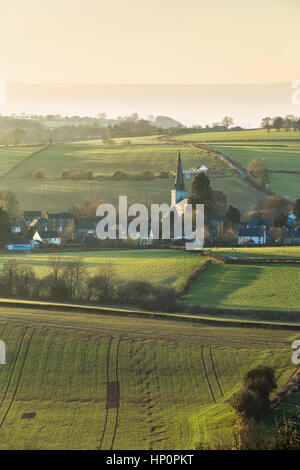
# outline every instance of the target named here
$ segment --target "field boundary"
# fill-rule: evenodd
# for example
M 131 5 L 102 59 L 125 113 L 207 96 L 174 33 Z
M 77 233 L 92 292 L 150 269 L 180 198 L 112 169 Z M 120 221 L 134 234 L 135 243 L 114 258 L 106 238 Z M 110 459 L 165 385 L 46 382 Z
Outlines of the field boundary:
M 105 307 L 88 306 L 68 304 L 62 304 L 28 301 L 12 301 L 0 299 L 0 307 L 32 309 L 52 311 L 76 312 L 81 313 L 99 314 L 115 316 L 134 317 L 153 319 L 171 320 L 203 324 L 214 326 L 222 326 L 271 329 L 277 329 L 295 331 L 300 331 L 300 324 L 284 323 L 273 321 L 260 321 L 229 318 L 223 319 L 217 317 L 217 314 L 222 315 L 253 314 L 257 315 L 261 313 L 276 314 L 287 313 L 279 310 L 274 311 L 268 310 L 235 310 L 204 307 L 199 307 L 200 314 L 214 314 L 217 318 L 199 316 L 188 314 L 164 313 L 159 313 L 147 311 L 129 310 Z M 294 314 L 299 318 L 300 312 L 295 312 L 291 311 L 290 314 Z
M 12 172 L 25 162 L 27 162 L 30 158 L 39 153 L 43 151 L 48 149 L 51 145 L 52 144 L 47 144 L 47 145 L 37 150 L 36 150 L 26 157 L 21 161 L 17 163 L 14 167 L 10 168 L 7 172 L 0 177 L 0 181 L 4 179 L 6 177 Z
M 211 260 L 207 260 L 195 269 L 188 277 L 184 284 L 177 293 L 177 297 L 182 297 L 186 292 L 192 281 L 197 277 L 204 271 L 208 268 L 211 263 Z
M 1 428 L 4 423 L 13 404 L 16 395 L 18 391 L 20 381 L 21 381 L 22 376 L 24 367 L 28 354 L 32 339 L 33 335 L 35 331 L 35 328 L 33 328 L 32 332 L 27 344 L 23 360 L 21 367 L 12 397 L 7 409 L 0 424 L 0 430 Z M 26 332 L 30 330 L 28 328 L 24 335 L 25 336 Z

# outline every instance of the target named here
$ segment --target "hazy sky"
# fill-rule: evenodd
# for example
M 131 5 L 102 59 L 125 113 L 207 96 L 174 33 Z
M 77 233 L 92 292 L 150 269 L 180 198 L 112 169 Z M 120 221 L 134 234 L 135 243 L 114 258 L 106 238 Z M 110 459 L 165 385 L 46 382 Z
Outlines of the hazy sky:
M 34 83 L 157 84 L 249 83 L 272 82 L 289 82 L 299 78 L 299 32 L 300 0 L 98 0 L 0 0 L 0 80 Z

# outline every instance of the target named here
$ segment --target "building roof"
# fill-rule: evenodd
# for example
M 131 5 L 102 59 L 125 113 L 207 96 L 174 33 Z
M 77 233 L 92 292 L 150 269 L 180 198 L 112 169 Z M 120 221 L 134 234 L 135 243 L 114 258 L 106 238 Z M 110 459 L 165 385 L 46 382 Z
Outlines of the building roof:
M 41 239 L 58 238 L 60 237 L 57 231 L 48 231 L 40 230 L 36 232 L 39 234 L 39 235 Z
M 70 218 L 74 218 L 74 215 L 72 213 L 62 212 L 60 213 L 48 213 L 48 219 L 54 218 L 55 219 Z
M 96 225 L 96 220 L 92 219 L 77 219 L 76 224 L 78 230 L 83 229 L 95 229 Z
M 23 211 L 23 214 L 26 219 L 26 217 L 33 218 L 37 218 L 42 217 L 42 211 Z
M 257 226 L 249 226 L 247 227 L 240 227 L 238 230 L 238 236 L 241 237 L 264 237 L 265 227 Z
M 181 158 L 180 151 L 179 152 L 178 158 L 177 171 L 175 181 L 175 189 L 178 190 L 184 191 L 185 190 L 184 179 L 182 168 Z

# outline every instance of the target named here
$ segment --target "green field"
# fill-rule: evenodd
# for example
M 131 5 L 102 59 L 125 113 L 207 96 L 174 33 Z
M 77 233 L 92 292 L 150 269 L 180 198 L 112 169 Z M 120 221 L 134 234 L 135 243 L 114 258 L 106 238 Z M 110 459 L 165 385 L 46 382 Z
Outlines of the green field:
M 296 337 L 295 332 L 260 330 L 240 328 L 220 328 L 165 321 L 97 315 L 0 308 L 0 336 L 7 346 L 7 365 L 0 365 L 0 449 L 129 449 L 194 449 L 199 441 L 208 441 L 212 446 L 219 435 L 231 441 L 234 415 L 228 402 L 229 398 L 240 387 L 242 375 L 250 368 L 260 364 L 275 366 L 279 388 L 284 385 L 294 370 L 290 360 L 290 342 Z M 119 408 L 113 393 L 107 394 L 107 382 L 119 382 L 120 395 Z M 22 419 L 23 413 L 36 413 L 32 419 Z
M 110 260 L 115 269 L 116 276 L 121 279 L 145 280 L 150 282 L 173 286 L 176 289 L 182 286 L 188 277 L 206 258 L 198 255 L 180 251 L 168 250 L 154 250 L 116 250 L 68 253 L 66 252 L 60 255 L 65 261 L 74 257 L 80 257 L 84 262 L 89 274 L 93 274 L 102 266 L 100 265 Z M 0 269 L 5 261 L 12 259 L 16 259 L 21 263 L 28 264 L 33 267 L 38 276 L 42 276 L 47 274 L 49 257 L 51 254 L 31 253 L 33 254 L 0 254 Z
M 267 247 L 261 247 L 255 246 L 250 248 L 249 247 L 221 248 L 213 248 L 211 251 L 217 254 L 230 256 L 238 258 L 294 258 L 292 257 L 300 258 L 300 246 L 289 246 Z
M 268 132 L 263 129 L 258 129 L 254 130 L 233 131 L 225 132 L 206 132 L 186 134 L 181 134 L 173 139 L 180 141 L 203 142 L 216 142 L 237 141 L 241 142 L 246 141 L 267 141 L 265 140 L 278 142 L 281 141 L 300 141 L 300 132 L 278 132 L 274 130 Z
M 85 143 L 72 144 L 56 144 L 41 152 L 19 165 L 2 181 L 2 187 L 10 189 L 16 194 L 23 210 L 46 210 L 54 212 L 68 210 L 76 203 L 81 203 L 87 196 L 94 200 L 102 200 L 117 204 L 119 195 L 126 194 L 130 202 L 145 201 L 156 203 L 170 202 L 170 192 L 174 185 L 174 176 L 176 169 L 179 146 L 158 144 L 124 146 L 120 145 L 108 147 Z M 228 203 L 236 206 L 243 211 L 248 209 L 260 200 L 261 195 L 239 178 L 229 174 L 223 178 L 211 178 L 211 183 L 214 190 L 221 190 L 227 195 Z M 61 172 L 66 169 L 71 169 L 75 172 L 92 170 L 95 175 L 105 175 L 110 177 L 115 170 L 120 169 L 132 174 L 151 169 L 156 176 L 160 171 L 167 170 L 172 174 L 169 178 L 156 178 L 150 181 L 112 180 L 108 178 L 98 181 L 64 180 L 60 178 Z M 209 153 L 193 147 L 185 146 L 180 146 L 181 155 L 184 169 L 190 168 L 204 164 L 209 167 L 212 161 L 212 157 Z M 44 171 L 44 179 L 37 179 L 30 177 L 30 172 L 40 169 Z M 186 190 L 191 191 L 191 180 L 186 180 Z M 221 162 L 221 167 L 228 168 Z
M 213 264 L 192 283 L 184 300 L 186 304 L 197 304 L 203 307 L 233 308 L 240 309 L 282 310 L 291 311 L 296 310 L 300 311 L 300 291 L 297 289 L 300 282 L 300 266 L 294 265 L 278 265 L 274 266 L 264 265 L 231 265 Z
M 7 174 L 8 172 L 11 173 L 16 166 L 21 164 L 21 162 L 28 158 L 32 153 L 42 148 L 42 146 L 36 145 L 22 145 L 24 146 L 18 145 L 20 146 L 0 146 L 0 178 Z
M 18 167 L 10 176 L 13 178 L 24 176 L 33 169 L 42 168 L 45 172 L 46 177 L 60 177 L 62 171 L 66 169 L 71 169 L 77 171 L 91 170 L 97 175 L 111 175 L 114 171 L 119 169 L 131 173 L 137 173 L 146 170 L 151 170 L 156 174 L 163 170 L 176 171 L 179 146 L 175 145 L 171 145 L 157 144 L 124 146 L 120 145 L 112 146 L 100 146 L 90 145 L 85 143 L 81 144 L 54 144 L 44 151 Z M 208 165 L 211 159 L 208 153 L 189 146 L 182 146 L 181 151 L 182 157 L 185 167 L 189 168 L 203 163 Z

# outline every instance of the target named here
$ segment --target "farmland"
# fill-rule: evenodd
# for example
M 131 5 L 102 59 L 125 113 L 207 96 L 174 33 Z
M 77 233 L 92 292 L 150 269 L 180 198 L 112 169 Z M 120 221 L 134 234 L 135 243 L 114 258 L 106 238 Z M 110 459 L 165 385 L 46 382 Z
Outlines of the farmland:
M 94 274 L 101 265 L 109 260 L 115 269 L 116 276 L 120 279 L 146 280 L 155 283 L 159 283 L 172 286 L 177 289 L 183 285 L 188 276 L 207 258 L 186 252 L 167 250 L 154 250 L 120 250 L 66 253 L 59 255 L 65 260 L 75 257 L 80 257 L 84 262 L 89 274 Z M 33 253 L 31 254 L 20 254 L 16 255 L 6 254 L 0 254 L 0 269 L 4 262 L 10 259 L 16 258 L 20 262 L 32 266 L 37 274 L 41 276 L 45 275 L 49 272 L 48 267 L 49 254 Z
M 170 202 L 170 190 L 173 189 L 179 146 L 175 145 L 153 143 L 145 144 L 134 144 L 130 146 L 119 145 L 105 146 L 87 142 L 73 144 L 59 144 L 53 145 L 20 164 L 3 179 L 1 186 L 12 190 L 18 196 L 22 210 L 48 210 L 53 212 L 69 210 L 76 203 L 82 202 L 87 196 L 94 200 L 102 200 L 117 203 L 119 195 L 127 194 L 129 201 L 151 201 L 155 203 Z M 255 190 L 230 172 L 224 163 L 220 162 L 220 167 L 228 174 L 223 178 L 212 178 L 211 183 L 214 190 L 221 190 L 227 195 L 228 203 L 236 206 L 243 211 L 257 203 L 261 197 Z M 213 157 L 208 152 L 189 146 L 180 146 L 181 155 L 184 169 L 202 165 L 210 167 Z M 116 180 L 110 178 L 114 170 L 122 170 L 131 175 L 148 170 L 157 175 L 162 171 L 169 171 L 169 178 L 156 178 L 148 181 Z M 70 170 L 76 173 L 87 171 L 92 171 L 94 176 L 103 178 L 89 181 L 80 179 L 76 180 L 61 179 L 61 173 L 65 170 Z M 41 170 L 43 176 L 40 180 L 32 176 L 32 172 Z M 186 186 L 189 192 L 191 188 L 191 180 L 186 180 Z
M 197 278 L 191 285 L 184 299 L 187 304 L 198 304 L 202 306 L 224 308 L 274 310 L 278 309 L 287 311 L 300 310 L 300 298 L 298 286 L 300 281 L 300 267 L 296 265 L 279 265 L 275 266 L 261 265 L 228 265 L 214 264 Z
M 261 129 L 255 129 L 253 130 L 248 130 L 225 132 L 203 132 L 199 133 L 183 134 L 176 137 L 175 136 L 175 140 L 182 141 L 205 142 L 230 142 L 261 141 L 263 142 L 268 141 L 273 141 L 277 143 L 281 141 L 285 142 L 290 141 L 295 142 L 300 141 L 300 132 L 279 132 L 272 130 L 271 132 L 267 132 L 267 130 Z
M 234 416 L 227 399 L 239 388 L 242 375 L 251 367 L 261 364 L 274 365 L 279 387 L 284 385 L 294 370 L 290 360 L 290 342 L 296 337 L 295 332 L 212 327 L 152 319 L 126 318 L 98 315 L 0 308 L 0 324 L 1 338 L 7 344 L 7 366 L 0 366 L 0 419 L 0 449 L 165 449 L 193 449 L 200 440 L 212 444 L 221 435 L 231 442 Z M 107 384 L 118 381 L 119 393 L 111 386 L 107 397 Z
M 299 174 L 278 173 L 284 171 L 300 171 L 300 132 L 280 132 L 261 130 L 246 130 L 244 131 L 202 133 L 188 134 L 176 137 L 178 141 L 185 141 L 204 143 L 214 150 L 222 153 L 232 158 L 246 168 L 253 159 L 263 159 L 267 165 L 268 169 L 272 171 L 269 175 L 271 181 L 267 184 L 267 188 L 293 201 L 299 197 Z
M 0 178 L 11 172 L 14 168 L 36 151 L 42 148 L 42 146 L 36 145 L 28 145 L 20 146 L 0 146 Z

